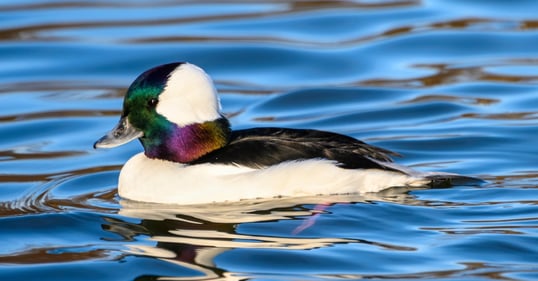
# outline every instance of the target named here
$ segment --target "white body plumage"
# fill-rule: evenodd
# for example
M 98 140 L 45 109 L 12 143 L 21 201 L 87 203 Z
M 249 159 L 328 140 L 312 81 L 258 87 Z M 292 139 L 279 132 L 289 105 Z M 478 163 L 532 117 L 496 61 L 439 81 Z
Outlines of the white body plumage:
M 421 177 L 417 177 L 391 171 L 373 169 L 355 170 L 338 168 L 333 161 L 318 159 L 286 162 L 266 168 L 256 169 L 231 165 L 208 164 L 189 165 L 156 159 L 149 159 L 142 152 L 131 158 L 122 168 L 119 181 L 119 195 L 124 198 L 139 201 L 175 204 L 194 204 L 233 201 L 251 199 L 296 196 L 310 196 L 314 195 L 376 192 L 390 187 L 401 186 L 422 186 L 431 181 Z

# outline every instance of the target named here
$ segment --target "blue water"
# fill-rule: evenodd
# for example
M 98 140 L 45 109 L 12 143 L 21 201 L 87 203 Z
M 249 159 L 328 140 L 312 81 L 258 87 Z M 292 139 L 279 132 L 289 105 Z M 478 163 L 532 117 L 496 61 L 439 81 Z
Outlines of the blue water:
M 364 1 L 230 1 L 64 1 L 27 0 L 0 2 L 0 280 L 312 280 L 373 279 L 538 280 L 538 109 L 538 1 L 444 1 L 440 0 Z M 141 148 L 137 142 L 112 150 L 92 150 L 92 144 L 117 122 L 125 89 L 138 74 L 152 66 L 173 61 L 189 61 L 203 67 L 215 80 L 225 110 L 235 128 L 274 126 L 323 129 L 346 134 L 404 154 L 397 162 L 422 170 L 454 172 L 484 178 L 483 186 L 457 186 L 443 189 L 391 190 L 377 194 L 302 198 L 203 206 L 158 206 L 122 201 L 115 192 L 120 166 Z

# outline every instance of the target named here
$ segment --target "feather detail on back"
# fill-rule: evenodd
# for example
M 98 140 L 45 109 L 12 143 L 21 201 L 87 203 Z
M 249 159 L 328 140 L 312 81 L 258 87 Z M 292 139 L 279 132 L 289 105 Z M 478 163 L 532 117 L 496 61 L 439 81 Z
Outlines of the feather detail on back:
M 395 170 L 383 162 L 392 162 L 391 156 L 399 156 L 399 154 L 367 144 L 351 137 L 334 133 L 314 130 L 271 128 L 256 128 L 243 130 L 233 131 L 229 143 L 224 147 L 203 156 L 190 164 L 212 163 L 219 164 L 233 164 L 255 168 L 265 167 L 288 161 L 315 159 L 324 159 L 336 162 L 339 167 L 349 169 L 366 169 L 370 168 L 390 170 Z

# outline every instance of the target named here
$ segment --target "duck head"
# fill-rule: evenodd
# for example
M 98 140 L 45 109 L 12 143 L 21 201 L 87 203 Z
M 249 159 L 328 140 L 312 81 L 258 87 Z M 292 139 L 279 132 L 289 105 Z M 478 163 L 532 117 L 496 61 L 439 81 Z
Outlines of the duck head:
M 113 129 L 94 144 L 94 148 L 112 148 L 129 142 L 138 138 L 143 145 L 146 157 L 184 163 L 191 162 L 206 154 L 223 146 L 228 142 L 230 127 L 228 120 L 221 113 L 221 109 L 216 90 L 210 77 L 201 69 L 193 64 L 178 62 L 158 66 L 143 73 L 131 84 L 124 98 L 123 109 L 119 122 Z

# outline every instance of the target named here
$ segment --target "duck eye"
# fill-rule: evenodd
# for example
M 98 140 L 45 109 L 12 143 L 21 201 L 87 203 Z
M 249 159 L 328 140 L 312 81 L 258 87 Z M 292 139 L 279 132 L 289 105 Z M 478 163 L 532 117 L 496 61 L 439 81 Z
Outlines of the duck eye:
M 158 99 L 156 98 L 153 98 L 149 99 L 147 103 L 148 105 L 148 107 L 153 108 L 157 105 L 158 101 Z

